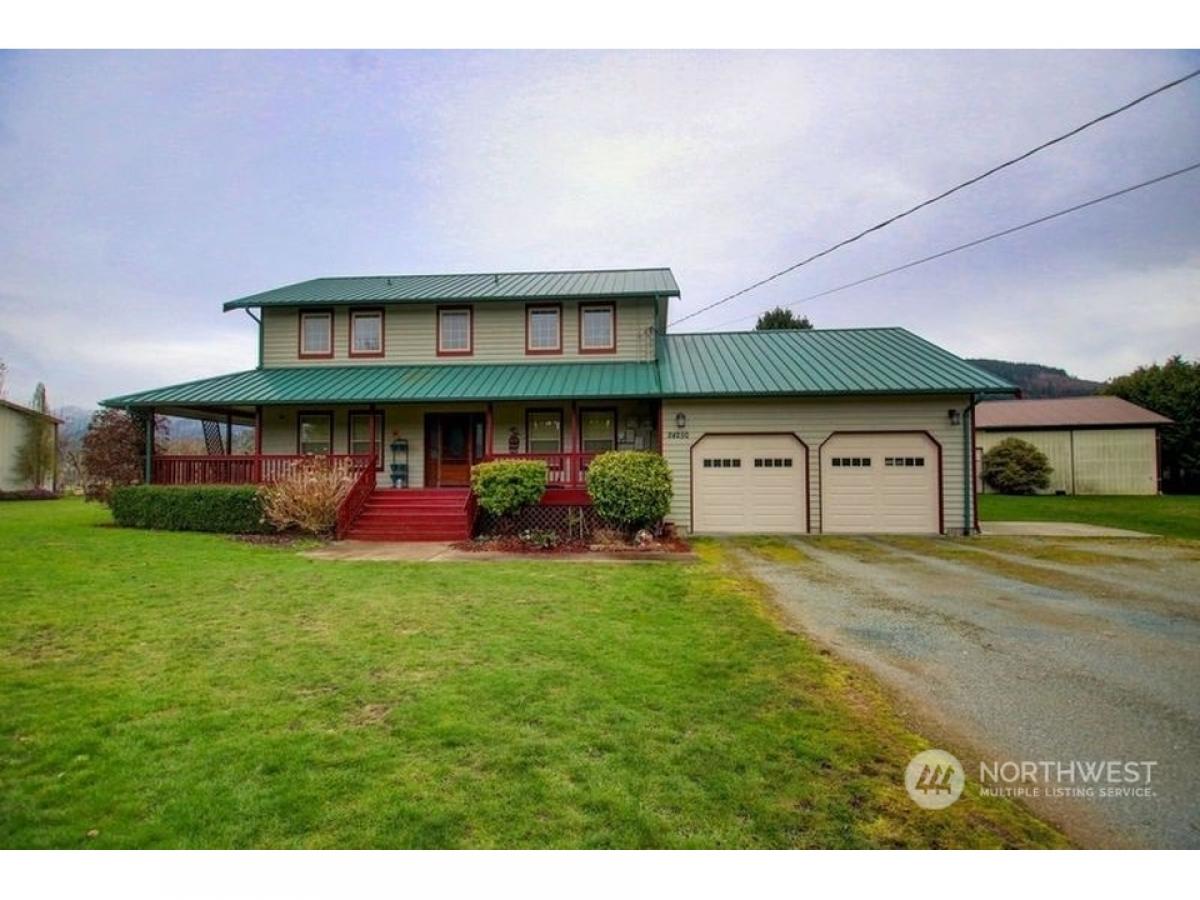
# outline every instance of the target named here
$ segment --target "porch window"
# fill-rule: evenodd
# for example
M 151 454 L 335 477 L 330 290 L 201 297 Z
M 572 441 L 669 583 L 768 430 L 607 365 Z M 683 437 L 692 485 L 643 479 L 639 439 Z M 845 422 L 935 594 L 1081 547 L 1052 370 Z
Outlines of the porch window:
M 382 356 L 384 351 L 383 336 L 383 310 L 373 310 L 371 311 L 352 311 L 350 318 L 350 356 Z
M 582 451 L 589 453 L 595 453 L 614 450 L 616 446 L 616 429 L 617 423 L 615 410 L 581 410 L 581 423 Z
M 527 445 L 529 453 L 562 453 L 563 419 L 562 410 L 530 410 L 527 414 Z
M 615 327 L 615 308 L 611 303 L 602 305 L 584 305 L 580 307 L 580 352 L 612 352 L 616 350 Z
M 301 357 L 331 357 L 333 353 L 333 318 L 331 312 L 302 312 L 300 316 L 300 343 L 299 352 Z
M 456 307 L 438 309 L 438 341 L 437 350 L 439 355 L 470 355 L 473 350 L 472 321 L 472 310 L 468 307 Z
M 298 416 L 298 453 L 303 454 L 316 454 L 327 455 L 332 453 L 332 413 L 303 413 Z
M 541 354 L 561 352 L 562 347 L 561 332 L 561 306 L 532 306 L 527 308 L 527 340 L 526 349 L 527 353 Z
M 366 412 L 355 412 L 349 414 L 349 437 L 348 444 L 350 453 L 356 455 L 366 455 L 371 454 L 371 421 L 372 413 Z M 382 471 L 384 467 L 383 446 L 383 412 L 375 412 L 375 445 L 376 469 Z

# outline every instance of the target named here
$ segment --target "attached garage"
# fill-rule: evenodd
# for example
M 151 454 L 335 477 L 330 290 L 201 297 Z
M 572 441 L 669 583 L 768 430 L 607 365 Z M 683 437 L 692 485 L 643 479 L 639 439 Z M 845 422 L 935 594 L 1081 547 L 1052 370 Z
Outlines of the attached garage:
M 929 435 L 919 432 L 900 433 L 846 433 L 833 435 L 820 447 L 820 476 L 822 531 L 826 533 L 937 533 L 941 531 L 939 474 L 941 466 L 940 447 Z
M 801 533 L 807 531 L 807 448 L 794 434 L 706 434 L 692 446 L 691 472 L 693 477 L 694 531 L 706 533 Z
M 667 519 L 680 529 L 698 533 L 970 533 L 975 525 L 971 412 L 981 395 L 1005 396 L 1016 388 L 901 329 L 796 330 L 737 333 L 667 334 L 657 344 L 662 403 L 659 418 L 661 450 L 670 468 L 673 491 Z

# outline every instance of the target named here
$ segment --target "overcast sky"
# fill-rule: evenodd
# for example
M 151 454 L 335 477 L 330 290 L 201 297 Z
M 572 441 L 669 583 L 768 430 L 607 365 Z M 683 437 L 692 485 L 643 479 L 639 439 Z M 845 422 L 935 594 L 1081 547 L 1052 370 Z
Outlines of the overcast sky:
M 47 382 L 52 403 L 90 406 L 104 396 L 253 367 L 255 328 L 242 312 L 222 314 L 222 301 L 306 278 L 329 275 L 671 266 L 683 291 L 672 318 L 693 310 L 1199 65 L 1199 53 L 437 53 L 22 53 L 0 56 L 0 357 L 9 362 L 10 397 L 24 402 L 37 379 Z M 1081 377 L 1103 379 L 1175 353 L 1196 357 L 1200 346 L 1200 172 L 877 282 L 801 305 L 817 327 L 902 325 L 963 356 L 989 356 L 1063 366 Z M 1200 160 L 1199 78 L 832 256 L 688 322 L 681 330 L 752 328 L 754 313 Z

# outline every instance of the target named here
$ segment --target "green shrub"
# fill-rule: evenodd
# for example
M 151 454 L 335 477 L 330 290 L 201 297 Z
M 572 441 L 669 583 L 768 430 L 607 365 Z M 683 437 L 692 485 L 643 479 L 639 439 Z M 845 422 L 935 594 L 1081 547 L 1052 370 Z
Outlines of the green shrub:
M 499 517 L 511 516 L 539 502 L 546 489 L 547 481 L 547 467 L 544 462 L 531 460 L 502 460 L 474 465 L 471 475 L 471 488 L 477 498 L 479 506 L 487 512 Z
M 260 499 L 255 486 L 187 486 L 132 485 L 114 487 L 109 503 L 115 522 L 124 527 L 179 531 L 200 531 L 226 533 L 262 533 L 272 530 L 264 521 Z
M 668 512 L 672 495 L 670 471 L 665 459 L 657 454 L 640 451 L 617 451 L 601 454 L 590 463 L 587 473 L 587 486 L 596 512 L 603 520 L 616 527 L 627 530 L 657 525 Z
M 1033 494 L 1036 490 L 1048 488 L 1050 482 L 1049 475 L 1053 471 L 1045 454 L 1032 444 L 1018 438 L 1007 438 L 983 454 L 983 480 L 990 487 L 1003 494 Z

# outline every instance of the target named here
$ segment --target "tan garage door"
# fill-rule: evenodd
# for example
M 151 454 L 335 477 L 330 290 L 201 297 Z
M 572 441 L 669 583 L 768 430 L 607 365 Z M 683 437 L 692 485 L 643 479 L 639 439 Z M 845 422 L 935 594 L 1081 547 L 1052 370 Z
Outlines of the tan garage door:
M 702 533 L 801 533 L 807 530 L 806 503 L 806 448 L 792 435 L 762 434 L 758 435 L 706 435 L 692 448 L 693 496 L 693 529 Z
M 938 448 L 928 436 L 918 433 L 833 435 L 821 448 L 821 531 L 828 533 L 935 533 L 939 527 Z

